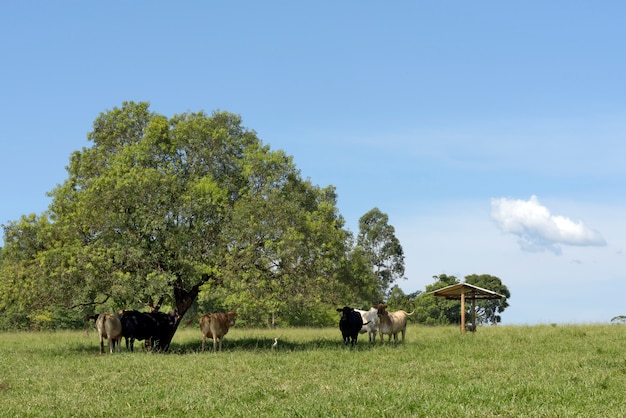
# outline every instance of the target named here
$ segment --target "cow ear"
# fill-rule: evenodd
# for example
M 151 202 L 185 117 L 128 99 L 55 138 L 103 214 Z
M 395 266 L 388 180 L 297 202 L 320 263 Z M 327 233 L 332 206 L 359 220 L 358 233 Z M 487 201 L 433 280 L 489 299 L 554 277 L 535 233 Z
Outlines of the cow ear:
M 337 308 L 336 310 L 337 312 L 341 312 L 344 310 L 341 308 Z

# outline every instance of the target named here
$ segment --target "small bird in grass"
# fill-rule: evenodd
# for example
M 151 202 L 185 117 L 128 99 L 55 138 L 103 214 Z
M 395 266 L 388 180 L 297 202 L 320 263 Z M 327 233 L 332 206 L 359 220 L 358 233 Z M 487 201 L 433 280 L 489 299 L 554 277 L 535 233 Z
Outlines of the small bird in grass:
M 278 344 L 278 338 L 274 338 L 274 343 L 272 345 L 272 349 L 276 348 Z

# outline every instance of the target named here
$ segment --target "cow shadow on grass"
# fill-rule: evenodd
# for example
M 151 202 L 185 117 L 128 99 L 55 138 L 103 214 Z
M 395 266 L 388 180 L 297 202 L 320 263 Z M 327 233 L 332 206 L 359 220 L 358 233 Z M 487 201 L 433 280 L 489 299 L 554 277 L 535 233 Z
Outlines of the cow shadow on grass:
M 252 337 L 231 339 L 225 337 L 222 348 L 222 352 L 255 352 L 259 353 L 266 352 L 273 352 L 280 353 L 310 351 L 332 351 L 343 350 L 359 352 L 373 350 L 384 347 L 397 348 L 405 343 L 396 344 L 386 342 L 382 344 L 378 341 L 371 343 L 366 339 L 360 340 L 356 346 L 346 346 L 340 338 L 318 338 L 306 340 L 293 340 L 280 338 L 274 347 L 274 338 Z M 202 353 L 201 339 L 196 340 L 176 341 L 171 342 L 168 352 L 160 353 L 145 350 L 143 343 L 135 344 L 134 354 L 127 350 L 123 342 L 120 352 L 129 355 L 156 354 L 188 355 Z M 75 344 L 69 344 L 63 347 L 62 352 L 75 352 L 95 354 L 99 354 L 99 346 L 91 343 L 82 342 Z M 213 352 L 213 341 L 207 338 L 205 350 L 207 354 Z
M 340 350 L 351 350 L 360 351 L 369 350 L 379 345 L 366 341 L 359 343 L 353 347 L 344 345 L 342 340 L 326 339 L 316 339 L 304 341 L 291 341 L 287 339 L 279 339 L 277 344 L 274 347 L 274 339 L 264 338 L 242 338 L 231 340 L 226 338 L 223 343 L 222 351 L 227 352 L 235 352 L 239 351 L 254 352 L 291 352 L 302 351 L 325 350 L 333 351 Z M 193 342 L 172 343 L 170 347 L 169 353 L 178 354 L 202 353 L 201 342 Z M 207 340 L 205 350 L 207 352 L 213 352 L 213 347 L 212 340 Z

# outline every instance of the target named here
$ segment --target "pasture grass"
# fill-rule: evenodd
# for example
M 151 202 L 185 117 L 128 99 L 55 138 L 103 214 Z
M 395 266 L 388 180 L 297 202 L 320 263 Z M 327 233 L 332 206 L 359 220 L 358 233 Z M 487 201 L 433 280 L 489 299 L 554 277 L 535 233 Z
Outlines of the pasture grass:
M 338 329 L 287 329 L 269 330 L 233 328 L 225 338 L 223 353 L 202 352 L 199 329 L 180 329 L 173 339 L 170 353 L 127 352 L 125 346 L 120 353 L 100 355 L 97 335 L 74 331 L 0 334 L 0 416 L 15 417 L 193 416 L 264 417 L 466 417 L 572 417 L 576 416 L 595 417 L 626 416 L 623 391 L 626 386 L 626 327 L 618 325 L 558 325 L 480 327 L 476 333 L 461 334 L 456 327 L 426 327 L 410 325 L 404 344 L 370 344 L 362 335 L 356 348 L 344 348 Z M 279 337 L 278 348 L 271 349 L 274 337 Z

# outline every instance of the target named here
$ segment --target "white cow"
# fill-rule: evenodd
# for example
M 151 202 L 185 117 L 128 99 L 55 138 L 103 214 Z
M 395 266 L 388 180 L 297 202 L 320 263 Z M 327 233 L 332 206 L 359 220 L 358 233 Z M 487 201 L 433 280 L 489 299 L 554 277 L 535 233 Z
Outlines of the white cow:
M 368 332 L 368 337 L 370 342 L 375 342 L 376 336 L 378 332 L 379 326 L 379 318 L 377 314 L 377 308 L 373 307 L 368 311 L 355 309 L 355 311 L 361 314 L 364 325 L 362 327 L 360 331 L 361 334 Z

